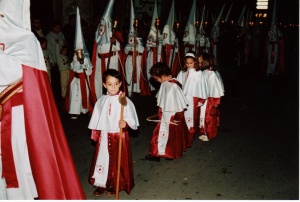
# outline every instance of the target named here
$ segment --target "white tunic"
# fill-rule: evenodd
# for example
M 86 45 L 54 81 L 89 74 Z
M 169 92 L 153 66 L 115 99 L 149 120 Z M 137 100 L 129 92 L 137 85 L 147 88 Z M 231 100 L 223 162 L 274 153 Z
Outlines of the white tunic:
M 97 101 L 95 105 L 94 109 L 88 128 L 94 130 L 101 130 L 101 140 L 96 165 L 103 165 L 103 172 L 99 173 L 95 170 L 93 177 L 95 181 L 94 185 L 96 186 L 105 187 L 107 179 L 108 173 L 109 159 L 108 146 L 108 132 L 120 132 L 119 123 L 121 111 L 121 105 L 119 101 L 119 96 L 122 92 L 117 95 L 102 95 Z M 124 108 L 124 119 L 130 128 L 136 130 L 139 125 L 137 114 L 134 105 L 130 99 L 126 98 L 127 104 Z
M 80 115 L 80 113 L 86 113 L 89 111 L 88 108 L 83 108 L 82 103 L 82 96 L 80 83 L 80 79 L 75 77 L 74 77 L 70 84 L 70 107 L 69 114 L 75 114 Z M 82 73 L 84 72 L 83 68 L 86 68 L 86 71 L 87 77 L 91 74 L 92 70 L 92 66 L 88 65 L 90 64 L 86 58 L 84 60 L 84 64 L 81 65 L 78 60 L 77 62 L 76 56 L 75 55 L 73 61 L 71 64 L 71 70 L 77 73 Z M 89 92 L 88 87 L 86 82 L 85 82 L 87 94 L 87 103 L 89 103 Z
M 157 98 L 157 106 L 161 107 L 162 112 L 162 116 L 160 126 L 158 140 L 158 154 L 161 155 L 165 155 L 165 150 L 168 142 L 169 132 L 169 124 L 171 117 L 175 115 L 175 113 L 184 111 L 187 107 L 188 105 L 188 101 L 185 96 L 181 88 L 175 83 L 167 81 L 166 81 L 162 83 L 161 84 L 160 88 L 156 96 Z

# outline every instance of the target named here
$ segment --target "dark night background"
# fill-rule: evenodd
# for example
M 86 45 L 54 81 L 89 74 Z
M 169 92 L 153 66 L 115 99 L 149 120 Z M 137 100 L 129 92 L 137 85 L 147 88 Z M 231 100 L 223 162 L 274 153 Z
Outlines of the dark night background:
M 231 4 L 233 4 L 232 12 L 230 18 L 236 20 L 239 16 L 243 6 L 247 5 L 247 7 L 255 13 L 256 9 L 256 0 L 196 0 L 196 5 L 202 9 L 204 4 L 212 13 L 217 14 L 223 5 L 226 4 L 225 11 L 226 13 L 226 8 L 228 9 Z M 61 6 L 62 2 L 55 0 L 31 0 L 31 10 L 33 14 L 37 15 L 42 17 L 44 24 L 50 23 L 52 19 L 56 16 L 61 17 L 62 13 Z M 277 0 L 278 8 L 278 22 L 286 24 L 299 24 L 299 0 L 291 0 L 287 1 L 283 0 Z M 130 0 L 115 0 L 113 15 L 113 17 L 122 19 L 124 16 L 128 16 L 130 11 L 129 10 Z M 175 10 L 177 18 L 179 14 L 184 18 L 188 16 L 193 0 L 175 0 Z M 161 9 L 161 16 L 159 16 L 162 20 L 166 20 L 172 0 L 158 0 L 158 5 Z M 107 4 L 108 0 L 93 0 L 94 15 L 102 15 L 103 12 Z M 269 7 L 271 7 L 273 0 L 269 0 Z M 57 7 L 57 11 L 52 9 L 53 7 Z M 146 2 L 148 0 L 140 0 Z M 54 3 L 58 6 L 53 6 Z M 151 12 L 148 13 L 151 15 Z
M 155 96 L 147 97 L 135 95 L 132 99 L 136 107 L 141 126 L 137 134 L 131 136 L 132 151 L 134 164 L 135 181 L 136 185 L 130 195 L 121 192 L 120 199 L 136 200 L 140 199 L 155 200 L 196 200 L 299 200 L 299 0 L 277 0 L 278 8 L 277 19 L 284 37 L 285 74 L 269 77 L 262 71 L 266 52 L 264 40 L 261 50 L 262 55 L 258 61 L 250 60 L 248 65 L 237 66 L 234 59 L 235 54 L 234 46 L 227 40 L 220 40 L 220 60 L 219 65 L 225 88 L 225 95 L 222 99 L 220 107 L 220 126 L 218 130 L 218 137 L 206 143 L 195 139 L 193 147 L 188 150 L 181 159 L 172 161 L 150 162 L 145 161 L 144 157 L 147 153 L 150 139 L 154 126 L 146 122 L 146 117 L 152 115 L 156 109 Z M 90 117 L 82 114 L 77 120 L 71 120 L 68 113 L 64 110 L 63 103 L 60 97 L 59 74 L 57 70 L 51 73 L 54 95 L 70 147 L 87 199 L 114 199 L 105 196 L 93 197 L 93 189 L 87 179 L 90 164 L 94 150 L 90 142 L 90 132 L 87 128 Z M 233 2 L 233 7 L 230 19 L 236 21 L 242 9 L 246 4 L 255 14 L 256 10 L 256 0 L 197 0 L 197 5 L 202 9 L 204 4 L 216 16 L 226 2 L 225 13 Z M 32 14 L 40 16 L 45 27 L 57 16 L 62 18 L 61 0 L 31 0 L 31 8 Z M 129 8 L 130 0 L 115 0 L 113 18 L 126 19 L 130 12 Z M 188 18 L 193 0 L 175 0 L 176 17 L 180 14 L 182 18 Z M 162 27 L 166 20 L 172 0 L 157 0 L 160 2 Z M 109 0 L 93 0 L 94 15 L 102 14 Z M 263 24 L 264 37 L 266 38 L 270 23 L 267 18 Z M 274 0 L 270 0 L 270 9 Z M 59 8 L 53 11 L 53 7 Z M 269 17 L 271 11 L 267 11 Z

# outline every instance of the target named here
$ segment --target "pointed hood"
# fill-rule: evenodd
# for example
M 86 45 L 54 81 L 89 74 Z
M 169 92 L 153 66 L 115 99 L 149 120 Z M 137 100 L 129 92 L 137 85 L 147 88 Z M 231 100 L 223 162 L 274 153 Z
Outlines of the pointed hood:
M 114 0 L 109 0 L 109 1 L 105 10 L 100 20 L 100 23 L 96 32 L 96 41 L 98 37 L 100 37 L 98 43 L 102 44 L 106 44 L 110 43 L 110 38 L 112 35 L 112 27 L 111 18 L 114 2 Z
M 224 4 L 217 18 L 214 22 L 214 26 L 218 26 L 220 22 L 221 17 L 223 13 L 225 6 L 225 4 Z
M 129 33 L 128 38 L 128 42 L 127 46 L 134 46 L 134 38 L 137 37 L 138 44 L 142 44 L 141 38 L 138 38 L 137 34 L 135 29 L 137 29 L 133 26 L 138 26 L 138 24 L 136 22 L 134 9 L 132 0 L 131 1 L 131 5 L 130 16 Z
M 231 11 L 232 11 L 233 3 L 232 3 L 230 7 L 224 20 L 224 22 L 228 22 Z
M 192 45 L 195 45 L 196 31 L 195 25 L 196 5 L 196 1 L 194 0 L 192 6 L 190 13 L 184 33 L 183 40 L 185 42 Z
M 5 13 L 5 21 L 9 22 L 12 26 L 14 26 L 27 30 L 31 31 L 30 12 L 30 0 L 6 0 L 8 1 L 1 0 L 0 3 L 0 11 L 1 13 Z
M 46 67 L 45 62 L 41 48 L 39 43 L 34 35 L 31 31 L 30 20 L 30 0 L 0 0 L 0 43 L 0 52 L 1 50 L 8 54 L 13 54 L 17 58 L 21 60 L 23 64 L 46 71 Z
M 134 22 L 135 24 L 135 15 L 134 8 L 132 0 L 131 1 L 130 14 L 130 18 L 129 31 L 129 35 L 134 35 L 135 33 Z
M 277 35 L 276 18 L 277 17 L 276 14 L 277 14 L 276 12 L 277 4 L 276 0 L 274 0 L 273 8 L 272 12 L 271 21 L 271 27 L 269 32 L 268 35 L 270 41 L 276 41 L 278 37 Z
M 237 26 L 243 27 L 244 25 L 244 15 L 246 7 L 246 5 L 245 5 L 241 13 L 237 22 Z
M 76 26 L 75 31 L 75 35 L 74 50 L 82 49 L 85 57 L 88 61 L 91 67 L 90 57 L 88 56 L 90 56 L 86 47 L 85 41 L 84 38 L 82 31 L 81 25 L 81 21 L 79 9 L 77 6 Z
M 170 11 L 165 27 L 164 25 L 163 34 L 163 45 L 169 44 L 172 45 L 174 44 L 174 41 L 176 37 L 175 33 L 173 29 L 175 19 L 174 6 L 174 0 L 172 2 L 172 4 L 170 10 Z
M 199 27 L 200 34 L 204 34 L 203 35 L 205 34 L 204 27 L 204 23 L 205 9 L 205 4 L 203 7 L 201 19 L 200 24 L 200 29 Z
M 272 13 L 271 26 L 276 26 L 276 25 L 277 21 L 276 23 L 277 13 L 277 4 L 276 0 L 274 0 L 273 9 Z
M 219 26 L 218 28 L 220 20 L 224 10 L 225 4 L 224 4 L 217 18 L 214 22 L 214 26 L 212 27 L 211 34 L 211 38 L 213 38 L 214 40 L 218 40 L 217 39 L 219 35 Z
M 156 23 L 156 19 L 158 19 L 157 5 L 157 1 L 155 0 L 154 9 L 152 19 L 150 30 L 147 40 L 147 46 L 152 47 L 156 47 L 157 33 Z M 159 35 L 160 35 L 159 31 L 158 34 Z

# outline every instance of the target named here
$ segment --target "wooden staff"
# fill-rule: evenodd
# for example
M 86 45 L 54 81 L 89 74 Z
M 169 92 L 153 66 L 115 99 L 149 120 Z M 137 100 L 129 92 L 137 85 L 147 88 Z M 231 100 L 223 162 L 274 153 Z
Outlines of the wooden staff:
M 153 120 L 152 118 L 158 117 L 158 114 L 156 114 L 151 116 L 150 116 L 146 118 L 147 121 L 154 122 L 158 122 L 170 124 L 177 125 L 179 125 L 177 123 L 181 121 L 178 121 L 174 120 L 173 122 L 169 122 L 160 120 Z
M 118 156 L 117 174 L 116 189 L 116 198 L 114 199 L 118 200 L 119 199 L 120 177 L 121 158 L 122 144 L 122 135 L 123 131 L 121 127 L 120 129 L 119 134 L 119 139 Z M 120 122 L 123 121 L 124 117 L 124 106 L 128 105 L 127 104 L 127 102 L 126 97 L 124 91 L 119 97 L 119 101 L 121 105 L 120 120 Z
M 136 47 L 138 43 L 137 42 L 137 31 L 138 23 L 138 19 L 135 19 L 134 24 L 133 26 L 135 31 L 134 36 L 134 50 L 132 56 L 132 64 L 133 66 L 132 71 L 131 88 L 132 92 L 131 90 L 131 97 L 133 97 L 134 85 L 134 75 L 135 77 L 134 73 L 136 73 L 135 69 L 137 68 L 136 65 L 136 59 L 135 54 L 136 56 L 136 51 L 137 47 Z
M 199 53 L 199 43 L 198 45 L 199 41 L 198 39 L 197 41 L 197 38 L 200 32 L 199 33 L 199 28 L 200 26 L 199 21 L 197 21 L 195 22 L 196 34 L 196 39 L 195 44 L 196 42 L 195 47 L 195 52 L 197 56 Z
M 175 36 L 173 48 L 172 57 L 171 58 L 170 69 L 173 69 L 173 62 L 175 55 L 175 53 L 177 45 L 176 40 L 178 37 L 177 37 L 180 24 L 179 23 L 179 22 L 176 23 Z
M 107 69 L 109 69 L 111 56 L 112 51 L 112 47 L 114 43 L 110 42 L 109 55 L 107 65 Z M 112 28 L 112 37 L 113 37 L 115 30 L 117 27 L 117 22 L 115 19 L 114 24 Z
M 159 40 L 158 38 L 159 34 L 158 36 L 159 28 L 158 30 L 159 26 L 159 18 L 156 18 L 156 24 L 155 22 L 156 32 L 156 55 L 157 53 L 156 58 L 156 64 L 158 61 L 158 52 Z

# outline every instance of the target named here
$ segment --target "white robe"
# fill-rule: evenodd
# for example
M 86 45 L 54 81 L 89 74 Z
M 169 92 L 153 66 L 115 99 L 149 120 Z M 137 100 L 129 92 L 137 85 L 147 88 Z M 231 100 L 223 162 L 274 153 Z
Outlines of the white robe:
M 108 132 L 120 132 L 119 124 L 121 109 L 121 105 L 118 99 L 121 92 L 117 95 L 102 95 L 97 101 L 95 105 L 94 109 L 88 128 L 94 130 L 101 130 L 101 139 L 98 156 L 96 161 L 96 165 L 101 165 L 103 172 L 98 173 L 96 168 L 93 177 L 95 181 L 94 185 L 96 186 L 105 187 L 107 179 L 108 173 L 109 160 L 108 145 Z M 128 104 L 124 108 L 124 119 L 130 128 L 136 130 L 139 125 L 137 114 L 134 105 L 130 99 L 126 98 Z
M 186 125 L 187 123 L 188 128 L 194 127 L 194 106 L 193 97 L 197 97 L 203 99 L 207 99 L 208 97 L 208 88 L 206 79 L 203 74 L 202 71 L 197 71 L 193 68 L 192 68 L 185 71 L 187 72 L 180 71 L 177 77 L 177 80 L 181 83 L 183 87 L 183 91 L 189 103 L 189 105 L 185 113 Z M 199 105 L 197 106 L 200 106 L 200 102 Z
M 138 44 L 136 50 L 137 52 L 138 50 L 139 55 L 136 57 L 136 76 L 137 82 L 133 84 L 133 55 L 127 55 L 127 57 L 125 62 L 126 76 L 126 80 L 128 84 L 128 95 L 131 96 L 133 92 L 138 93 L 142 92 L 141 91 L 140 84 L 140 77 L 142 69 L 141 61 L 142 59 L 142 55 L 139 54 L 141 54 L 144 52 L 144 47 L 140 44 Z M 131 51 L 134 51 L 134 47 L 132 46 L 133 45 L 127 44 L 125 48 L 125 54 L 128 54 L 130 50 Z M 145 79 L 147 78 L 143 78 L 141 79 Z
M 204 70 L 202 74 L 206 77 L 208 86 L 208 96 L 214 98 L 219 98 L 223 96 L 224 96 L 224 87 L 223 82 L 219 73 L 220 72 L 208 70 Z M 203 128 L 204 128 L 206 108 L 207 104 L 207 99 L 203 105 L 202 107 L 201 105 L 200 120 L 200 127 Z
M 175 115 L 175 113 L 184 111 L 187 107 L 188 105 L 188 101 L 185 96 L 181 88 L 176 84 L 172 82 L 166 81 L 162 83 L 161 84 L 160 88 L 156 96 L 157 98 L 157 106 L 161 108 L 162 112 L 162 116 L 159 130 L 158 143 L 158 154 L 161 155 L 165 155 L 165 150 L 168 142 L 169 132 L 169 124 L 171 117 Z
M 94 71 L 95 71 L 95 76 L 94 80 L 95 84 L 95 90 L 97 98 L 98 99 L 102 94 L 102 76 L 103 72 L 101 70 L 101 58 L 98 57 L 98 55 L 96 55 L 96 67 Z M 112 46 L 112 51 L 115 53 L 111 56 L 110 61 L 110 63 L 109 68 L 118 70 L 119 53 L 118 52 L 120 49 L 120 44 L 117 40 L 116 45 L 115 45 Z M 97 49 L 97 54 L 105 54 L 109 53 L 110 45 L 110 43 L 107 43 L 103 44 L 98 44 Z M 105 59 L 105 65 L 107 65 L 108 61 L 108 57 L 106 58 Z
M 70 107 L 69 114 L 74 114 L 79 115 L 82 113 L 86 114 L 89 111 L 88 108 L 83 108 L 82 103 L 82 96 L 80 83 L 80 79 L 75 77 L 74 77 L 70 84 Z M 92 70 L 92 66 L 90 66 L 87 59 L 85 57 L 84 62 L 85 63 L 81 65 L 78 60 L 77 62 L 76 56 L 75 55 L 73 61 L 71 64 L 71 70 L 77 73 L 82 73 L 84 72 L 83 67 L 87 68 L 86 69 L 87 78 L 91 74 Z M 85 82 L 87 94 L 87 103 L 89 103 L 89 92 L 88 87 L 86 82 Z

